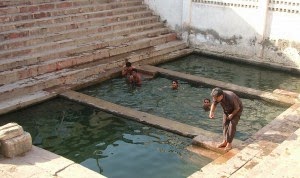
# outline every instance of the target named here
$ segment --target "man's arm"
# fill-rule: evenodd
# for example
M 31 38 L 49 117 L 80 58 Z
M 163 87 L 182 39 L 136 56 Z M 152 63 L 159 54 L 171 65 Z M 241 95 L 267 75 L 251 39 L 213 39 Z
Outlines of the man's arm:
M 209 118 L 212 119 L 214 118 L 214 113 L 216 108 L 216 104 L 214 101 L 211 106 L 210 113 L 209 114 Z
M 122 74 L 122 76 L 125 76 L 127 74 L 127 70 L 126 67 L 123 67 Z
M 233 118 L 240 110 L 240 106 L 238 102 L 238 98 L 236 97 L 235 97 L 233 102 L 234 106 L 234 109 L 232 113 L 228 115 L 228 118 L 229 120 Z

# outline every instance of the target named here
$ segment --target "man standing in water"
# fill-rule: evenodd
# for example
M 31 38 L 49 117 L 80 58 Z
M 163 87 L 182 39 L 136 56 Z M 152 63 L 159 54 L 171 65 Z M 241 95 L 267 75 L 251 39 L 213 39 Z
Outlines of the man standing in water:
M 212 99 L 213 97 L 213 102 L 210 109 L 209 118 L 213 119 L 214 118 L 214 114 L 217 104 L 220 103 L 223 109 L 223 135 L 224 137 L 223 142 L 217 147 L 220 148 L 225 147 L 226 152 L 227 151 L 231 149 L 232 149 L 232 142 L 236 131 L 236 127 L 238 123 L 243 110 L 243 106 L 241 101 L 239 97 L 234 93 L 230 91 L 223 90 L 219 88 L 214 88 L 211 93 Z
M 142 78 L 140 74 L 138 72 L 136 68 L 133 68 L 132 71 L 132 76 L 131 74 L 129 80 L 131 85 L 134 86 L 142 87 L 141 86 L 142 82 Z
M 123 65 L 122 76 L 123 76 L 127 77 L 129 80 L 129 76 L 132 75 L 132 69 L 136 68 L 133 66 L 132 66 L 131 62 L 129 62 L 127 61 L 125 65 L 124 67 Z

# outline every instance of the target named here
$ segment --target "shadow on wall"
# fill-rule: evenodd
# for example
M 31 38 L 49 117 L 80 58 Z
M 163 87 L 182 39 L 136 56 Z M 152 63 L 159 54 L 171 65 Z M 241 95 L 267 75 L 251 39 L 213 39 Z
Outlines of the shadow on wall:
M 299 19 L 299 11 L 300 3 L 295 0 L 274 1 L 270 1 L 262 3 L 257 0 L 246 1 L 244 0 L 236 0 L 235 2 L 226 0 L 192 0 L 189 13 L 190 15 L 190 20 L 182 22 L 184 31 L 183 36 L 196 51 L 203 53 L 217 55 L 221 57 L 235 58 L 244 60 L 244 61 L 261 65 L 270 66 L 290 72 L 300 73 L 300 36 L 298 32 L 300 30 Z

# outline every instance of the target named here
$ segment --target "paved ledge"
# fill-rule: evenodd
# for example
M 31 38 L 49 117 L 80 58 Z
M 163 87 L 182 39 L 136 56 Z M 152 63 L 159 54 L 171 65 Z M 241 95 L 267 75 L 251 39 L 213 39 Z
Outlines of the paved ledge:
M 256 133 L 249 139 L 245 143 L 247 146 L 230 159 L 224 162 L 216 162 L 219 160 L 226 155 L 226 154 L 215 160 L 190 176 L 189 178 L 195 178 L 210 177 L 214 178 L 219 177 L 300 177 L 299 169 L 300 161 L 299 152 L 300 138 L 299 140 L 300 128 L 300 103 L 296 103 L 277 117 L 269 124 Z
M 45 150 L 35 146 L 33 146 L 31 151 L 27 152 L 23 156 L 19 156 L 12 158 L 5 158 L 0 155 L 0 177 L 5 178 L 54 178 L 52 177 L 63 178 L 105 178 L 105 176 L 88 169 L 65 158 Z
M 153 115 L 133 109 L 119 105 L 90 96 L 74 91 L 70 90 L 60 94 L 62 97 L 81 103 L 88 105 L 113 114 L 119 116 L 130 119 L 156 127 L 184 136 L 192 138 L 196 136 L 201 134 L 213 139 L 222 136 L 217 134 L 210 132 L 200 128 L 195 127 L 175 121 L 167 119 Z
M 1 101 L 0 104 L 0 115 L 3 114 L 7 113 L 14 110 L 23 108 L 31 105 L 36 104 L 45 100 L 47 100 L 53 97 L 54 97 L 54 95 L 45 91 L 41 91 L 32 93 L 16 98 L 12 98 L 8 100 Z
M 278 93 L 273 93 L 262 91 L 233 84 L 220 81 L 208 78 L 197 76 L 187 74 L 170 70 L 165 69 L 148 65 L 144 65 L 142 66 L 138 66 L 140 70 L 147 71 L 154 73 L 158 73 L 163 76 L 170 78 L 176 78 L 182 80 L 188 81 L 190 83 L 202 84 L 207 86 L 214 87 L 219 87 L 233 91 L 241 95 L 246 96 L 262 99 L 276 104 L 287 106 L 289 106 L 295 103 L 300 101 L 298 98 L 293 97 L 286 95 L 285 95 Z
M 299 129 L 295 132 L 276 148 L 267 156 L 262 160 L 259 164 L 249 171 L 242 172 L 238 172 L 231 177 L 234 177 L 270 177 L 278 177 L 295 178 L 300 176 L 299 169 L 300 171 L 300 150 L 299 152 L 300 144 L 300 129 Z
M 120 75 L 121 73 L 121 69 L 117 68 L 109 70 L 100 73 L 96 76 L 91 77 L 79 82 L 80 83 L 70 84 L 66 84 L 49 88 L 39 91 L 31 93 L 21 96 L 19 96 L 5 100 L 0 101 L 0 115 L 4 114 L 23 108 L 51 99 L 57 96 L 58 94 L 71 89 L 78 89 L 82 88 L 99 83 L 106 80 Z
M 298 93 L 293 92 L 280 89 L 276 89 L 272 92 L 275 93 L 288 96 L 291 97 L 300 99 L 300 94 Z
M 205 148 L 215 148 L 212 150 L 217 152 L 224 153 L 223 149 L 216 149 L 215 145 L 222 139 L 222 135 L 207 131 L 203 129 L 195 127 L 175 121 L 161 117 L 160 117 L 143 112 L 139 111 L 126 107 L 111 103 L 94 97 L 70 90 L 66 92 L 60 94 L 60 96 L 64 97 L 71 100 L 92 106 L 104 111 L 126 118 L 134 120 L 143 123 L 175 133 L 184 136 L 192 138 L 197 137 L 193 140 L 193 144 L 201 146 Z M 234 141 L 238 145 L 242 141 L 236 140 Z
M 251 58 L 245 58 L 244 56 L 238 55 L 240 56 L 235 56 L 228 54 L 224 55 L 224 54 L 217 53 L 213 51 L 203 51 L 200 49 L 196 47 L 193 52 L 193 53 L 215 58 L 217 57 L 223 59 L 224 59 L 238 63 L 242 63 L 251 65 L 252 66 L 256 66 L 268 68 L 275 70 L 274 69 L 287 72 L 292 73 L 299 75 L 300 73 L 300 69 L 295 67 L 289 66 L 284 66 L 279 64 L 263 62 L 261 61 L 256 61 Z

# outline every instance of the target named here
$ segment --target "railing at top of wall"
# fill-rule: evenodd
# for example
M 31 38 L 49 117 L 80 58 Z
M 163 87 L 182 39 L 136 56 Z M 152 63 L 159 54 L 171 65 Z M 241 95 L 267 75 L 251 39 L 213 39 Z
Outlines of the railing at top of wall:
M 300 12 L 300 4 L 299 0 L 269 0 L 269 7 L 268 7 L 270 11 L 284 12 L 287 13 L 294 13 L 299 14 Z
M 192 0 L 192 2 L 197 3 L 206 4 L 216 6 L 224 6 L 238 8 L 249 8 L 258 9 L 259 3 L 258 5 L 258 0 Z M 293 13 L 297 14 L 300 13 L 300 1 L 298 0 L 269 0 L 268 10 L 272 11 L 288 13 Z
M 225 6 L 239 8 L 252 8 L 257 9 L 258 7 L 258 0 L 192 0 L 192 2 L 206 4 L 220 6 Z

